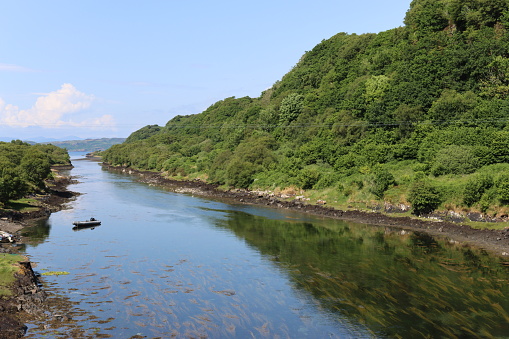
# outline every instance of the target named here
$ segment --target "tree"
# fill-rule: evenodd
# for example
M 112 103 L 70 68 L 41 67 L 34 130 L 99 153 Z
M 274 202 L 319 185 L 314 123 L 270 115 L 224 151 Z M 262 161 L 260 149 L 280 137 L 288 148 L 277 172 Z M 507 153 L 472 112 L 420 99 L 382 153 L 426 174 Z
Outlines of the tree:
M 431 173 L 436 176 L 447 174 L 468 174 L 473 172 L 479 167 L 479 161 L 475 154 L 472 146 L 449 145 L 438 151 L 431 169 Z
M 443 1 L 437 0 L 413 0 L 410 5 L 410 8 L 404 20 L 405 25 L 409 27 L 414 31 L 421 32 L 430 32 L 441 31 L 450 24 L 445 14 Z
M 453 90 L 445 89 L 440 96 L 432 105 L 428 113 L 430 118 L 445 123 L 451 123 L 457 120 L 464 119 L 468 119 L 472 116 L 468 113 L 475 108 L 478 103 L 478 97 L 473 92 L 469 91 L 462 93 Z
M 416 215 L 428 214 L 435 210 L 441 203 L 441 195 L 439 191 L 432 185 L 427 181 L 417 181 L 412 186 L 408 195 L 408 200 L 412 205 L 413 210 L 412 213 Z
M 155 125 L 148 125 L 132 133 L 125 141 L 125 143 L 130 143 L 134 142 L 138 140 L 142 140 L 147 139 L 151 136 L 156 134 L 162 130 L 161 126 Z
M 51 172 L 51 167 L 49 157 L 44 153 L 34 149 L 29 149 L 25 154 L 21 160 L 20 167 L 22 174 L 27 181 L 31 183 L 40 188 L 44 187 L 44 180 L 48 177 Z
M 19 170 L 16 169 L 14 164 L 4 157 L 0 157 L 0 202 L 3 203 L 7 202 L 8 200 L 18 198 L 24 195 L 27 191 L 27 186 L 23 180 L 19 175 Z
M 296 119 L 302 111 L 303 107 L 303 103 L 304 97 L 301 95 L 296 93 L 292 93 L 285 97 L 282 101 L 279 109 L 280 113 L 279 123 L 286 124 Z

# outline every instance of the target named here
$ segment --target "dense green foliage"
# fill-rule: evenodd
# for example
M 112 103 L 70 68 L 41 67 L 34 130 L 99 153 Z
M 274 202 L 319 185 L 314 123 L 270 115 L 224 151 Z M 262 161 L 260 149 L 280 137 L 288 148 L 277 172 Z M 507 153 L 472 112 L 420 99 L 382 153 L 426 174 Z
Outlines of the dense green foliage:
M 509 163 L 509 12 L 509 2 L 504 0 L 413 0 L 405 19 L 405 26 L 379 33 L 361 35 L 340 33 L 322 42 L 305 54 L 292 70 L 257 98 L 228 98 L 216 103 L 200 114 L 174 117 L 164 127 L 148 126 L 132 134 L 126 143 L 112 147 L 104 153 L 104 160 L 112 164 L 165 172 L 168 176 L 197 177 L 216 183 L 245 188 L 283 188 L 291 186 L 308 190 L 336 190 L 335 200 L 348 201 L 388 199 L 395 203 L 405 203 L 414 184 L 426 177 L 443 193 L 443 202 L 451 205 L 477 207 L 485 211 L 490 208 L 503 208 L 509 201 L 509 185 L 502 179 L 504 170 L 509 177 L 509 168 L 502 166 L 492 187 L 482 185 L 469 197 L 469 190 L 478 173 L 488 171 L 498 164 Z
M 441 201 L 441 196 L 437 189 L 427 181 L 416 181 L 412 186 L 409 193 L 408 198 L 409 201 L 412 205 L 414 214 L 418 215 L 430 213 L 434 210 L 440 205 Z
M 45 188 L 45 180 L 51 175 L 51 165 L 66 165 L 70 164 L 70 159 L 68 154 L 65 150 L 52 145 L 32 145 L 16 140 L 9 143 L 0 142 L 0 204 L 7 202 L 9 200 L 19 198 L 29 193 L 39 191 Z

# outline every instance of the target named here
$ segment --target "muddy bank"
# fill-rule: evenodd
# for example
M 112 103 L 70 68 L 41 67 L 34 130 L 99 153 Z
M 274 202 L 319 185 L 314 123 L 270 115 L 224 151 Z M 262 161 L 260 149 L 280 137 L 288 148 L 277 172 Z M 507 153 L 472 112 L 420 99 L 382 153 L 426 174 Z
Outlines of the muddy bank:
M 217 185 L 208 184 L 198 180 L 192 181 L 178 181 L 164 178 L 158 173 L 146 171 L 137 171 L 129 168 L 113 167 L 103 163 L 104 168 L 114 171 L 137 175 L 139 181 L 156 186 L 160 186 L 178 193 L 185 193 L 207 197 L 223 199 L 228 202 L 235 203 L 255 204 L 298 211 L 320 216 L 373 225 L 397 227 L 402 229 L 425 232 L 434 236 L 442 237 L 453 241 L 470 245 L 481 248 L 495 255 L 502 256 L 509 256 L 509 229 L 499 230 L 487 229 L 475 229 L 462 223 L 441 220 L 435 216 L 425 219 L 398 216 L 396 212 L 392 216 L 386 213 L 374 212 L 367 212 L 355 210 L 339 210 L 322 205 L 315 205 L 299 200 L 289 200 L 269 194 L 236 189 L 227 191 L 220 190 Z
M 0 339 L 20 338 L 24 336 L 27 328 L 24 324 L 25 320 L 32 317 L 52 317 L 46 303 L 47 294 L 41 289 L 41 285 L 33 269 L 31 264 L 28 260 L 19 263 L 19 269 L 15 276 L 16 280 L 10 288 L 12 292 L 11 296 L 0 298 Z M 32 211 L 23 213 L 18 211 L 5 211 L 0 214 L 0 230 L 14 235 L 16 243 L 0 243 L 0 253 L 18 253 L 17 244 L 23 243 L 23 238 L 20 231 L 36 219 L 46 218 L 53 212 L 63 209 L 65 204 L 75 197 L 76 193 L 67 191 L 67 186 L 74 181 L 70 177 L 57 176 L 54 180 L 48 182 L 50 188 L 47 194 L 36 197 L 37 203 L 37 209 Z

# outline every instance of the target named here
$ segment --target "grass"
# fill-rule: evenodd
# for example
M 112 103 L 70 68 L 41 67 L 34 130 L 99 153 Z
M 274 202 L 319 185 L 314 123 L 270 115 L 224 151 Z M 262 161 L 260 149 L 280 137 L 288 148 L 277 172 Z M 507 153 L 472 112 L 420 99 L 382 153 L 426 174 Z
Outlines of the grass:
M 28 212 L 35 211 L 39 209 L 37 200 L 29 198 L 21 198 L 23 199 L 14 200 L 8 201 L 10 202 L 5 203 L 4 208 L 5 209 L 15 210 L 21 212 Z
M 410 205 L 407 199 L 408 193 L 414 182 L 422 179 L 430 181 L 441 193 L 443 201 L 436 211 L 453 211 L 463 214 L 470 212 L 481 212 L 479 203 L 469 207 L 463 203 L 463 199 L 465 186 L 471 177 L 480 174 L 491 174 L 495 180 L 503 173 L 509 174 L 509 164 L 495 164 L 486 166 L 471 174 L 450 174 L 436 177 L 423 173 L 423 164 L 413 160 L 389 162 L 383 165 L 395 178 L 397 185 L 389 188 L 385 193 L 383 200 L 378 199 L 370 192 L 372 176 L 374 168 L 365 166 L 357 170 L 353 170 L 347 175 L 340 177 L 337 182 L 331 183 L 329 188 L 301 190 L 295 186 L 287 183 L 291 181 L 288 175 L 272 171 L 258 174 L 251 189 L 283 193 L 294 187 L 296 195 L 302 195 L 309 199 L 309 203 L 313 204 L 320 200 L 326 200 L 326 206 L 344 210 L 357 209 L 363 211 L 372 211 L 375 206 L 383 207 L 385 202 L 396 206 L 401 204 Z M 499 200 L 492 200 L 486 214 L 494 216 L 509 215 L 509 206 L 500 204 Z M 506 227 L 507 223 L 494 223 L 465 221 L 465 223 L 475 228 L 481 228 L 502 229 Z M 191 180 L 197 178 L 205 179 L 209 178 L 202 172 L 195 172 L 187 176 L 175 176 L 170 178 L 181 180 Z M 322 175 L 330 175 L 328 167 L 315 166 L 317 170 L 322 171 Z M 393 216 L 412 216 L 411 211 L 407 211 Z M 227 190 L 231 187 L 222 185 L 219 189 Z
M 12 254 L 8 254 L 2 253 L 4 254 L 0 254 L 0 296 L 8 296 L 12 294 L 9 287 L 15 280 L 14 274 L 19 270 L 19 266 L 17 266 L 17 263 L 26 259 L 22 255 Z

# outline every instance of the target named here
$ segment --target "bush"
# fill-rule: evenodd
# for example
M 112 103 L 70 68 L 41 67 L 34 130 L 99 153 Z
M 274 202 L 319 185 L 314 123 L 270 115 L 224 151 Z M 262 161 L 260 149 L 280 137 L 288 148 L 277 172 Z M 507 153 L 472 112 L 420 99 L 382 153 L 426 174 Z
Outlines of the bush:
M 509 204 L 509 175 L 505 174 L 504 173 L 497 181 L 496 188 L 497 186 L 497 192 L 498 200 L 499 198 L 501 204 L 505 204 L 503 205 Z
M 341 176 L 339 174 L 335 173 L 326 173 L 321 175 L 319 180 L 318 181 L 313 187 L 313 188 L 318 189 L 323 189 L 331 187 L 333 187 L 338 184 L 339 181 Z
M 312 189 L 315 184 L 319 181 L 321 175 L 319 171 L 315 169 L 311 169 L 305 168 L 300 171 L 297 178 L 299 185 L 302 189 Z
M 440 205 L 441 201 L 441 195 L 439 191 L 432 185 L 427 181 L 419 181 L 414 183 L 410 190 L 408 197 L 408 201 L 412 204 L 413 211 L 411 212 L 415 215 L 419 215 L 431 213 L 433 211 Z
M 484 193 L 479 201 L 479 206 L 482 213 L 486 213 L 491 206 L 493 206 L 497 196 L 497 191 L 495 187 L 492 187 Z
M 447 174 L 468 174 L 474 172 L 478 167 L 478 160 L 474 153 L 472 147 L 454 145 L 449 145 L 438 152 L 430 172 L 435 176 Z
M 250 162 L 242 161 L 241 159 L 235 158 L 228 165 L 226 169 L 226 174 L 227 178 L 226 183 L 227 185 L 239 188 L 247 188 L 253 183 L 254 179 L 254 175 L 259 169 Z
M 384 195 L 388 188 L 396 184 L 395 177 L 387 170 L 382 168 L 375 171 L 372 181 L 372 185 L 370 188 L 370 192 L 375 195 L 378 199 L 382 199 Z
M 476 203 L 480 201 L 485 191 L 489 189 L 493 186 L 494 182 L 492 176 L 488 174 L 484 174 L 482 175 L 477 175 L 469 179 L 464 189 L 463 196 L 463 202 L 469 207 Z

